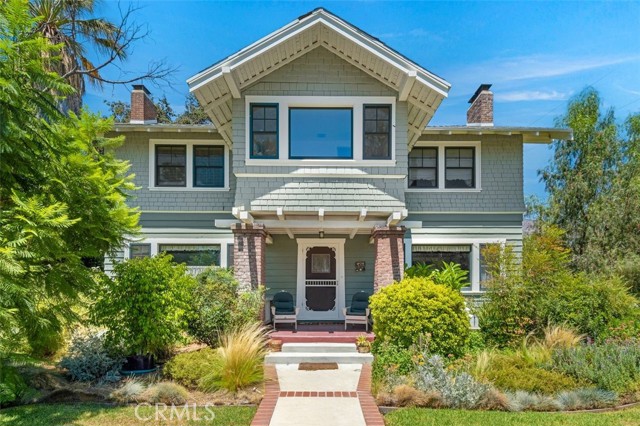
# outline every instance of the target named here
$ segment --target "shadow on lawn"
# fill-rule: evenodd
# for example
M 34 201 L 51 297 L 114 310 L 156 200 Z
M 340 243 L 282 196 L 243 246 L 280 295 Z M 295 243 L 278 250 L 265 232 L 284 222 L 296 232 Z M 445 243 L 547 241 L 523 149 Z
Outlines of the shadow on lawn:
M 13 426 L 67 426 L 75 425 L 78 420 L 88 420 L 92 417 L 105 414 L 110 411 L 115 410 L 112 406 L 87 403 L 78 403 L 76 404 L 37 404 L 8 408 L 0 410 L 0 426 L 10 425 Z

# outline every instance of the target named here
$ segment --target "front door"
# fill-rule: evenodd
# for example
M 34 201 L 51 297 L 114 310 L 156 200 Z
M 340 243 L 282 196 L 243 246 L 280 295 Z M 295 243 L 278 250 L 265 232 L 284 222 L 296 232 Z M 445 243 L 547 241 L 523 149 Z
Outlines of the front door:
M 344 277 L 343 250 L 344 240 L 323 239 L 315 240 L 299 239 L 297 303 L 300 308 L 299 320 L 340 320 L 342 316 L 342 309 L 344 305 Z

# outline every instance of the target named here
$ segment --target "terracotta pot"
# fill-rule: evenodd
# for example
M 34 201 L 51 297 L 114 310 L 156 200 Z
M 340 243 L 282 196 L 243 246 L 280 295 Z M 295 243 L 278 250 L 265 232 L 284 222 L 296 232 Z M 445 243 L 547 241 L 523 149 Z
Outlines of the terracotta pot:
M 369 353 L 370 351 L 370 347 L 368 346 L 357 346 L 357 351 L 360 353 Z
M 282 348 L 283 343 L 281 339 L 270 339 L 269 342 L 269 346 L 272 352 L 280 352 Z

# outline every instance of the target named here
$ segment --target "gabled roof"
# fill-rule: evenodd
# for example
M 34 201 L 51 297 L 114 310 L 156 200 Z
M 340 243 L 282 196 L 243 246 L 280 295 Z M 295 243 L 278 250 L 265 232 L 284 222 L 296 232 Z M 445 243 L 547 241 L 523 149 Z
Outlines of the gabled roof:
M 272 72 L 318 47 L 324 48 L 398 92 L 398 100 L 409 102 L 409 142 L 415 142 L 450 89 L 450 84 L 389 47 L 377 39 L 322 8 L 318 8 L 199 73 L 187 80 L 188 85 L 203 106 L 226 141 L 231 143 L 231 99 L 240 98 L 242 91 Z

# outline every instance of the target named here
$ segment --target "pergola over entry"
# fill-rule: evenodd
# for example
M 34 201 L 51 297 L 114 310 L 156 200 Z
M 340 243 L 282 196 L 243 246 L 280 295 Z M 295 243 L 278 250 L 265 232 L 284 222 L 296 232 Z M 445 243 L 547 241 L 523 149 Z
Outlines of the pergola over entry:
M 187 80 L 190 90 L 197 98 L 226 142 L 232 145 L 232 100 L 241 98 L 243 91 L 274 71 L 319 47 L 324 48 L 398 92 L 398 101 L 408 101 L 409 143 L 414 144 L 442 101 L 448 94 L 450 84 L 397 52 L 375 38 L 324 9 L 318 8 L 199 73 Z

